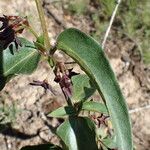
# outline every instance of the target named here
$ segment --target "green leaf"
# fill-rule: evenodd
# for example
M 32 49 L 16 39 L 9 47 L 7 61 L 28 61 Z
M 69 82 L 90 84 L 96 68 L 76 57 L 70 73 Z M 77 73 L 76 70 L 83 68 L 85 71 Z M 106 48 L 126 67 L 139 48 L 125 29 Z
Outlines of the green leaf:
M 42 35 L 38 37 L 36 41 L 37 42 L 34 42 L 35 47 L 41 52 L 41 53 L 46 54 L 46 50 L 47 51 L 45 47 L 44 46 L 44 36 Z
M 40 145 L 26 146 L 20 149 L 23 150 L 62 150 L 60 147 L 52 144 L 40 144 Z
M 40 59 L 40 55 L 33 44 L 25 39 L 21 38 L 20 39 L 22 46 L 17 49 L 19 50 L 16 50 L 16 46 L 13 44 L 6 49 L 0 49 L 0 91 L 5 86 L 6 82 L 7 82 L 13 77 L 19 74 L 29 74 L 33 72 L 37 67 L 38 63 Z
M 102 138 L 102 143 L 108 147 L 108 148 L 112 149 L 116 149 L 117 147 L 117 146 L 116 142 L 117 144 L 115 136 L 112 137 L 107 137 L 103 139 Z
M 41 35 L 37 38 L 37 41 L 36 42 L 41 44 L 44 45 L 44 37 L 45 36 Z
M 35 42 L 34 43 L 34 44 L 38 50 L 40 50 L 43 54 L 46 50 L 46 49 L 41 43 Z
M 48 114 L 49 117 L 60 117 L 58 118 L 64 117 L 68 115 L 75 115 L 76 113 L 76 111 L 73 107 L 69 106 L 63 106 L 55 110 Z
M 96 130 L 96 134 L 99 139 L 100 140 L 101 140 L 108 136 L 108 133 L 105 131 L 107 130 L 106 126 L 102 125 L 101 124 L 100 128 L 97 128 Z
M 108 60 L 105 55 L 100 45 L 93 39 L 80 31 L 76 29 L 71 28 L 66 30 L 59 35 L 57 41 L 57 48 L 63 51 L 67 54 L 71 56 L 81 67 L 87 74 L 95 85 L 96 87 L 103 99 L 106 103 L 112 122 L 115 132 L 117 136 L 118 148 L 121 150 L 133 150 L 132 141 L 131 126 L 127 107 L 126 103 L 119 86 L 113 71 L 110 65 Z
M 83 111 L 84 110 L 97 112 L 106 114 L 107 116 L 109 114 L 107 109 L 105 105 L 101 103 L 92 101 L 88 101 L 90 102 L 84 102 L 82 106 Z
M 90 78 L 86 75 L 77 75 L 72 77 L 73 89 L 73 95 L 71 99 L 76 102 L 83 100 L 83 101 L 87 100 L 90 96 L 92 96 L 96 89 L 92 84 L 91 85 Z
M 61 125 L 59 127 L 57 130 L 57 135 L 61 138 L 68 148 L 70 150 L 98 150 L 95 138 L 95 127 L 93 123 L 89 118 L 85 117 L 71 117 L 67 120 Z

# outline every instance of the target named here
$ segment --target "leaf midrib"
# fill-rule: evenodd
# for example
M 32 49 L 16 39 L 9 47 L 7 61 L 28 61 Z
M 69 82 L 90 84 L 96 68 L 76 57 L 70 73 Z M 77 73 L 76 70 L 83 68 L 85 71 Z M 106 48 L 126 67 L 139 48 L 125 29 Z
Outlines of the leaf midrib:
M 3 75 L 6 76 L 10 73 L 8 72 L 12 72 L 10 71 L 14 69 L 14 68 L 25 60 L 29 58 L 33 55 L 35 54 L 33 53 L 37 53 L 36 50 L 33 52 L 29 54 L 31 55 L 28 55 L 22 59 L 22 60 L 18 62 L 12 67 L 7 70 Z

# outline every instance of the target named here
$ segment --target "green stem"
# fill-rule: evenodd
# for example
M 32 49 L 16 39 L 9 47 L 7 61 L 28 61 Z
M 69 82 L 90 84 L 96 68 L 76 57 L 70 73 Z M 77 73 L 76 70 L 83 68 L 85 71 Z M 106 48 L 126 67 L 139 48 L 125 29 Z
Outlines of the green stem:
M 15 32 L 17 32 L 23 29 L 28 29 L 30 33 L 32 33 L 35 37 L 37 40 L 38 36 L 37 34 L 31 26 L 23 25 L 22 26 L 18 28 Z
M 35 0 L 37 9 L 38 11 L 39 16 L 42 28 L 44 37 L 44 43 L 47 50 L 49 50 L 51 47 L 48 34 L 46 23 L 44 15 L 44 12 L 42 7 L 41 0 Z
M 36 39 L 38 38 L 38 34 L 35 32 L 31 26 L 27 26 L 26 28 L 34 35 Z

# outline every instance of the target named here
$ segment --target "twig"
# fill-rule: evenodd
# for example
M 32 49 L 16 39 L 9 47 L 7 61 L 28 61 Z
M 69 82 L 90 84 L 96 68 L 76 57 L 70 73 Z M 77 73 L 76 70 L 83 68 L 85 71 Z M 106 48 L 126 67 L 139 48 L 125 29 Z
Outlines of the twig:
M 50 44 L 49 35 L 48 37 L 48 32 L 45 19 L 44 12 L 42 6 L 41 0 L 35 0 L 37 9 L 38 11 L 39 16 L 42 28 L 44 37 L 44 43 L 47 50 L 49 50 L 51 46 Z
M 150 104 L 142 107 L 141 107 L 130 110 L 129 109 L 129 114 L 130 114 L 141 111 L 146 109 L 150 109 Z
M 36 31 L 34 31 L 34 30 L 30 25 L 29 27 L 27 26 L 25 27 L 33 34 L 35 38 L 38 38 L 38 33 L 37 35 Z
M 110 22 L 105 35 L 104 38 L 103 42 L 102 43 L 102 48 L 104 49 L 106 41 L 110 32 L 111 27 L 113 22 L 116 15 L 116 13 L 118 9 L 119 5 L 121 2 L 121 0 L 117 0 L 115 8 L 112 14 Z

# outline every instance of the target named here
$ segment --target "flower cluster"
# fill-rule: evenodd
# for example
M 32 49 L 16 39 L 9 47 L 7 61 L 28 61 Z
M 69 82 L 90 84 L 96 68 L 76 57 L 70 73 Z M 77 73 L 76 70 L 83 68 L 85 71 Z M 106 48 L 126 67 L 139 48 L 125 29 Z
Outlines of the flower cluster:
M 4 49 L 8 47 L 11 42 L 14 42 L 17 49 L 18 49 L 18 45 L 21 46 L 21 43 L 17 37 L 18 32 L 20 34 L 21 34 L 26 26 L 29 26 L 29 24 L 26 17 L 24 18 L 17 16 L 7 16 L 3 15 L 3 17 L 0 17 L 0 22 L 2 22 L 2 24 L 0 28 L 0 44 L 4 46 L 3 47 Z
M 54 80 L 55 82 L 59 83 L 60 86 L 66 98 L 66 99 L 71 98 L 72 94 L 73 94 L 72 91 L 73 93 L 72 88 L 73 86 L 71 81 L 71 77 L 75 75 L 78 75 L 78 73 L 74 72 L 73 69 L 65 69 L 64 63 L 58 63 L 56 67 L 55 71 L 54 71 L 56 76 Z

